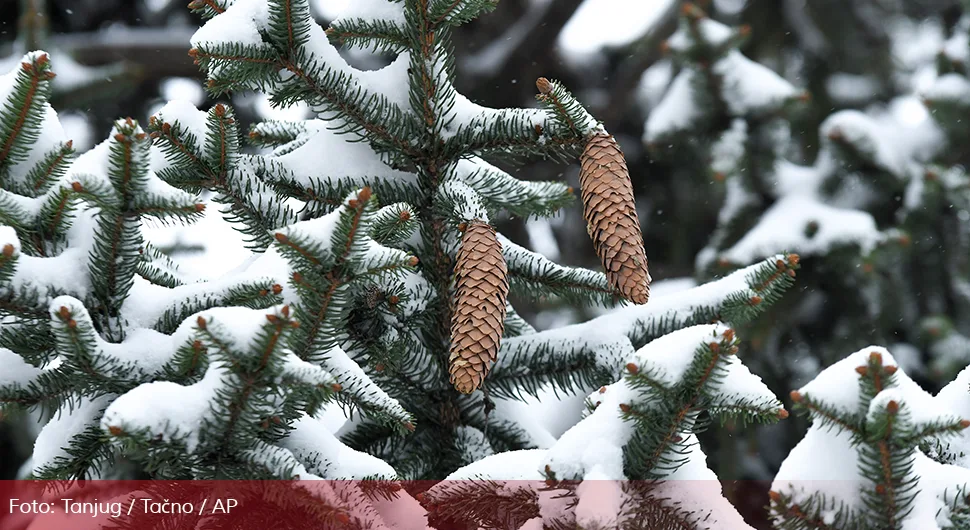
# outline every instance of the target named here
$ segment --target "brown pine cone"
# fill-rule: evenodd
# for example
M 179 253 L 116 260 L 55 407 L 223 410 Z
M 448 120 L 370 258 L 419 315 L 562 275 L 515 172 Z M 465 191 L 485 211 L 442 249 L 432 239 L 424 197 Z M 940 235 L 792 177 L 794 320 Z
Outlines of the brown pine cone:
M 478 389 L 495 361 L 503 332 L 507 296 L 509 288 L 507 267 L 494 228 L 482 221 L 476 220 L 467 224 L 457 256 L 455 271 L 456 291 L 451 326 L 451 344 L 449 362 L 450 381 L 460 393 L 469 394 Z
M 597 254 L 602 261 L 609 284 L 625 298 L 637 304 L 646 304 L 649 296 L 650 275 L 640 227 L 635 206 L 633 189 L 625 159 L 615 140 L 611 135 L 600 133 L 590 137 L 581 158 L 580 183 L 588 232 L 593 242 Z

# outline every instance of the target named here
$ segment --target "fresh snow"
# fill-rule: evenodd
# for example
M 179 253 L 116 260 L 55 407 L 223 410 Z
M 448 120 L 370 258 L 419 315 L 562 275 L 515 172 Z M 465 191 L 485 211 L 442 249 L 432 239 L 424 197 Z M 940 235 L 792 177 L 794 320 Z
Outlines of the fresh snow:
M 196 31 L 191 40 L 192 47 L 198 48 L 207 44 L 215 44 L 232 42 L 244 46 L 261 46 L 263 42 L 260 30 L 266 27 L 269 21 L 269 8 L 268 3 L 262 0 L 237 0 L 222 14 L 209 20 L 203 27 Z
M 184 443 L 188 452 L 193 453 L 198 449 L 205 416 L 212 413 L 210 407 L 221 386 L 226 384 L 223 378 L 228 375 L 228 369 L 217 363 L 211 363 L 201 381 L 186 387 L 170 381 L 159 381 L 143 384 L 122 395 L 108 406 L 101 421 L 102 429 L 107 432 L 111 427 L 121 428 L 125 432 L 146 432 L 149 438 L 159 438 L 167 443 L 177 439 Z
M 0 370 L 0 388 L 8 387 L 24 387 L 38 377 L 44 370 L 28 363 L 19 355 L 8 349 L 0 347 L 0 366 L 3 366 L 3 370 Z
M 750 230 L 731 248 L 721 253 L 721 256 L 735 263 L 748 263 L 783 250 L 795 251 L 804 256 L 824 254 L 837 245 L 853 243 L 858 245 L 864 255 L 871 251 L 884 237 L 877 227 L 871 215 L 863 211 L 836 208 L 809 198 L 797 195 L 792 195 L 779 200 L 765 212 L 755 227 Z M 806 233 L 806 227 L 811 223 L 817 223 L 817 232 L 810 238 Z
M 657 24 L 663 13 L 668 9 L 673 0 L 586 0 L 577 10 L 559 35 L 557 45 L 563 49 L 563 55 L 567 57 L 578 54 L 587 55 L 606 47 L 616 47 L 630 44 Z
M 341 443 L 321 421 L 304 415 L 293 424 L 293 429 L 279 442 L 282 447 L 291 451 L 296 458 L 318 475 L 327 479 L 356 480 L 376 477 L 391 478 L 397 474 L 392 467 L 380 459 L 353 449 Z M 310 462 L 320 462 L 314 466 Z
M 740 116 L 770 112 L 797 95 L 797 91 L 790 83 L 768 68 L 747 58 L 737 50 L 733 50 L 714 65 L 713 71 L 722 78 L 722 95 L 731 115 Z
M 694 92 L 699 74 L 694 69 L 684 68 L 675 78 L 661 102 L 656 106 L 650 114 L 645 127 L 644 141 L 648 143 L 659 141 L 662 137 L 686 130 L 703 115 L 697 103 Z
M 54 465 L 59 458 L 67 458 L 69 445 L 72 440 L 97 423 L 106 407 L 115 396 L 110 393 L 93 398 L 86 396 L 78 397 L 75 402 L 66 404 L 60 407 L 53 417 L 43 428 L 36 438 L 32 455 L 33 471 L 37 472 L 48 466 Z

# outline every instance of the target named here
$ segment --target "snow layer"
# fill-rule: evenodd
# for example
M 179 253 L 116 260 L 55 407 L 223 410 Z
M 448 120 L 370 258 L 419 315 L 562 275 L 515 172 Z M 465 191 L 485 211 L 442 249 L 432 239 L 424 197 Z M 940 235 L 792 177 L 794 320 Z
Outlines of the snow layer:
M 825 253 L 839 244 L 857 244 L 863 254 L 867 254 L 884 238 L 870 214 L 862 211 L 836 208 L 815 200 L 798 195 L 791 195 L 778 201 L 765 212 L 755 227 L 750 230 L 733 246 L 720 255 L 734 263 L 748 263 L 780 251 L 793 251 L 805 256 Z M 810 224 L 815 227 L 813 235 L 807 228 Z
M 675 78 L 663 99 L 651 112 L 645 126 L 644 141 L 649 144 L 659 141 L 663 137 L 689 129 L 692 124 L 701 117 L 702 113 L 694 93 L 695 84 L 699 83 L 699 74 L 693 69 L 685 68 Z
M 324 478 L 334 480 L 358 480 L 375 477 L 392 478 L 396 476 L 394 469 L 382 460 L 344 445 L 326 427 L 321 421 L 305 415 L 293 424 L 293 430 L 279 443 L 282 447 L 291 451 L 305 466 L 309 466 L 310 471 Z
M 96 425 L 106 407 L 115 396 L 110 394 L 106 394 L 95 398 L 84 396 L 78 398 L 76 402 L 67 404 L 59 408 L 57 413 L 43 428 L 36 438 L 32 455 L 33 471 L 37 473 L 47 466 L 54 465 L 59 458 L 69 458 L 68 449 L 72 440 L 90 428 Z

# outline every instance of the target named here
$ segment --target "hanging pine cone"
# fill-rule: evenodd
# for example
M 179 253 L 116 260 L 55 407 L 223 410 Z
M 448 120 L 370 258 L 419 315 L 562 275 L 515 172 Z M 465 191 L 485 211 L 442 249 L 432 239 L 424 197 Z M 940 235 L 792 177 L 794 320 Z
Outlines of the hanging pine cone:
M 479 388 L 496 359 L 500 340 L 503 332 L 507 296 L 509 289 L 507 267 L 494 228 L 482 221 L 476 220 L 467 224 L 457 256 L 455 271 L 456 291 L 451 326 L 451 344 L 449 362 L 450 381 L 458 391 L 465 394 L 470 394 Z
M 581 158 L 580 182 L 584 207 L 584 217 L 597 254 L 602 261 L 609 284 L 625 298 L 637 304 L 644 304 L 648 302 L 650 278 L 647 260 L 635 206 L 633 189 L 625 159 L 615 140 L 611 135 L 600 133 L 590 137 Z

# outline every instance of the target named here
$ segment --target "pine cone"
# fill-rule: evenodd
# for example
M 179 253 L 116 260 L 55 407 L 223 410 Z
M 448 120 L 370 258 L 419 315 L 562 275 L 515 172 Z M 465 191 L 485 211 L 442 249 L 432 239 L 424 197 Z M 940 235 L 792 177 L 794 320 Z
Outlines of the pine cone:
M 633 189 L 625 159 L 614 138 L 610 135 L 601 133 L 590 137 L 581 158 L 581 169 L 580 180 L 585 217 L 589 234 L 593 241 L 596 253 L 602 260 L 609 284 L 625 298 L 637 304 L 644 304 L 648 302 L 651 278 L 635 206 Z
M 449 361 L 450 381 L 460 393 L 469 394 L 478 389 L 495 361 L 503 332 L 507 296 L 509 288 L 507 267 L 494 228 L 482 221 L 476 220 L 467 224 L 457 256 L 455 272 L 456 290 L 451 327 L 451 345 Z

